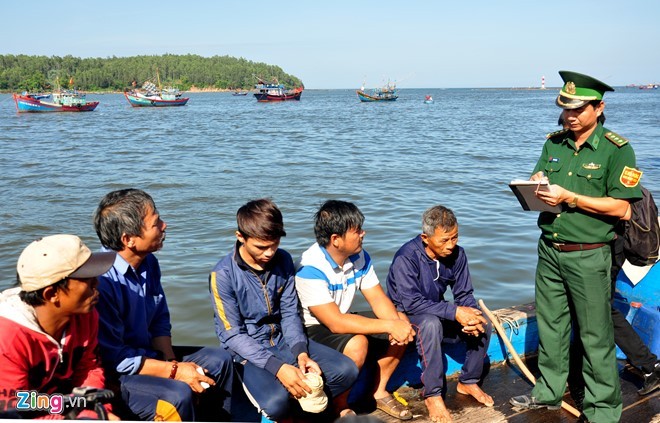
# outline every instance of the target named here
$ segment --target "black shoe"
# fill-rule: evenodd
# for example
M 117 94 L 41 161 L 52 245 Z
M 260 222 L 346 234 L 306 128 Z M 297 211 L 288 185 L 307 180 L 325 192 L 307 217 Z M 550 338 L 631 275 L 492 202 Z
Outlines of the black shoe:
M 537 402 L 536 398 L 526 395 L 512 397 L 509 402 L 513 406 L 517 408 L 526 409 L 533 409 L 546 408 L 549 410 L 557 410 L 561 408 L 561 404 L 554 405 Z
M 644 382 L 642 388 L 638 392 L 639 395 L 646 395 L 654 391 L 660 387 L 660 363 L 656 363 L 655 367 L 653 372 L 648 374 L 644 375 Z

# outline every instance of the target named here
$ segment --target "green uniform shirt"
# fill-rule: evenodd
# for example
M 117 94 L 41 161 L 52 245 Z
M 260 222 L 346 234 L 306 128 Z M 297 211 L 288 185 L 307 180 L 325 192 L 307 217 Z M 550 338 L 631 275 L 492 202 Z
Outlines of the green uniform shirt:
M 637 171 L 634 151 L 627 141 L 599 125 L 580 149 L 576 151 L 573 133 L 567 129 L 550 135 L 543 148 L 542 154 L 532 174 L 542 170 L 552 184 L 556 184 L 579 195 L 594 197 L 610 197 L 620 199 L 636 199 L 642 197 L 639 181 L 642 172 Z M 541 212 L 537 224 L 542 229 L 542 238 L 556 242 L 589 243 L 610 242 L 614 237 L 614 226 L 619 218 L 585 212 L 579 208 L 570 208 L 563 204 L 561 213 Z

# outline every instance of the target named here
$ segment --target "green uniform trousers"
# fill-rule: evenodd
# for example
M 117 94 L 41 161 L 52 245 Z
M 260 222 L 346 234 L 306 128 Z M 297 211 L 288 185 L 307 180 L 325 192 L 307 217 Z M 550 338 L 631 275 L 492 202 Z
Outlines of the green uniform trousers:
M 541 238 L 538 248 L 535 294 L 538 329 L 540 341 L 538 363 L 541 375 L 531 394 L 540 402 L 554 405 L 559 404 L 565 391 L 569 367 L 569 353 L 571 330 L 570 308 L 574 310 L 579 328 L 579 334 L 584 346 L 583 375 L 585 382 L 585 395 L 583 412 L 589 421 L 601 423 L 619 422 L 622 411 L 622 404 L 611 317 L 610 302 L 610 284 L 611 250 L 609 245 L 591 250 L 571 252 L 560 252 L 548 245 Z

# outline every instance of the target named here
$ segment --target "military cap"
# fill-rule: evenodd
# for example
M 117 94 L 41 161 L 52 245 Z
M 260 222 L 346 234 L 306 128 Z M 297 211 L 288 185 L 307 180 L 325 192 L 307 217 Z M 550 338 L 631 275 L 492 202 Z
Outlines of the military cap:
M 556 105 L 564 109 L 575 109 L 579 108 L 593 100 L 602 100 L 604 93 L 608 91 L 615 91 L 612 87 L 590 76 L 575 72 L 569 71 L 558 71 L 563 80 L 564 84 L 556 100 Z

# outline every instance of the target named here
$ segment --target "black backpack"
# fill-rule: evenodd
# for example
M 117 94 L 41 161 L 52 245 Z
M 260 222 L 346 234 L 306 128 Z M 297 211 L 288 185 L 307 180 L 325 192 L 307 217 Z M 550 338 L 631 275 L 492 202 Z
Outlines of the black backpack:
M 632 215 L 630 220 L 625 222 L 624 243 L 624 254 L 627 260 L 632 264 L 638 266 L 644 266 L 655 263 L 658 259 L 658 255 L 660 248 L 660 225 L 658 219 L 658 209 L 650 192 L 645 187 L 641 186 L 643 198 L 631 204 L 632 210 Z

